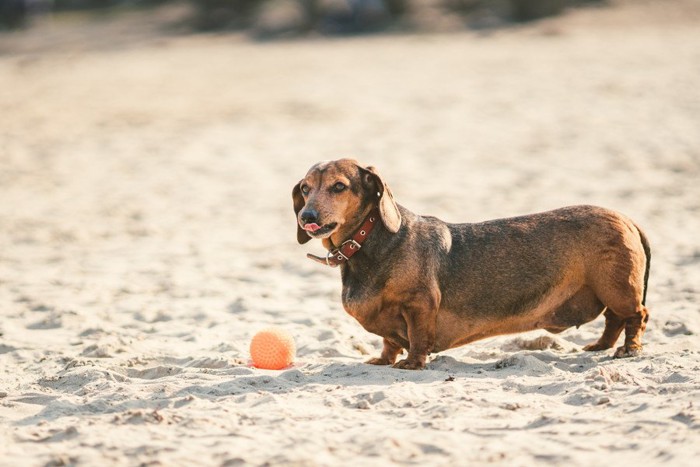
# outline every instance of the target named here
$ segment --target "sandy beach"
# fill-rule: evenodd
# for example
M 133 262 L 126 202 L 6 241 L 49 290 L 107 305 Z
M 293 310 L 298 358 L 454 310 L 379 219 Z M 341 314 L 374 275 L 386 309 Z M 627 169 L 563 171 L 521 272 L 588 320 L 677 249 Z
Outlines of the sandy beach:
M 256 43 L 236 35 L 196 35 L 150 39 L 120 47 L 84 47 L 74 44 L 60 50 L 26 49 L 0 57 L 0 465 L 199 465 L 344 466 L 429 465 L 588 466 L 605 464 L 691 466 L 700 458 L 700 9 L 688 1 L 617 2 L 610 8 L 577 9 L 557 18 L 488 32 L 372 36 Z M 365 330 L 341 308 L 339 272 L 305 259 L 306 252 L 323 254 L 320 242 L 297 245 L 291 190 L 314 162 L 350 156 L 379 169 L 403 207 L 452 222 L 473 222 L 540 211 L 573 204 L 596 204 L 623 212 L 641 225 L 650 237 L 653 257 L 647 303 L 651 313 L 642 357 L 612 359 L 613 350 L 590 354 L 580 349 L 602 333 L 604 318 L 553 336 L 543 331 L 487 339 L 432 356 L 425 371 L 405 371 L 362 363 L 381 350 L 381 339 Z M 293 367 L 280 371 L 251 368 L 247 346 L 256 331 L 272 324 L 292 333 L 299 351 Z

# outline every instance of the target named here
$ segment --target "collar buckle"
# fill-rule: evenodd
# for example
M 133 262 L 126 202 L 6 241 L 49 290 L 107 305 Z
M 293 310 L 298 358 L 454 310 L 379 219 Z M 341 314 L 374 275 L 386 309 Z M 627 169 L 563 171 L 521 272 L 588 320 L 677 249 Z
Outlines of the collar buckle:
M 321 263 L 334 268 L 346 262 L 356 253 L 361 249 L 363 242 L 373 229 L 376 220 L 378 216 L 378 212 L 375 208 L 368 216 L 355 234 L 349 239 L 343 242 L 338 248 L 328 251 L 325 258 L 310 254 L 307 254 L 307 257 Z
M 351 238 L 342 243 L 338 250 L 339 251 L 347 245 L 349 244 L 349 248 L 352 250 L 358 250 L 363 246 L 355 240 L 356 239 Z

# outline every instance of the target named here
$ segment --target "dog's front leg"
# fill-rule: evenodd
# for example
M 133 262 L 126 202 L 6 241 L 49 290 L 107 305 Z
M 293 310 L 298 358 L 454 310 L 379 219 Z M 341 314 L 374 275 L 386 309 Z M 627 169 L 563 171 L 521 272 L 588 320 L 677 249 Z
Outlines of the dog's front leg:
M 433 348 L 435 340 L 436 328 L 437 306 L 433 301 L 427 301 L 430 303 L 416 303 L 405 305 L 402 314 L 406 322 L 409 345 L 407 358 L 396 363 L 394 367 L 400 369 L 423 369 L 426 364 L 427 358 Z
M 365 362 L 374 365 L 393 365 L 397 357 L 402 351 L 402 347 L 394 342 L 387 339 L 383 337 L 383 349 L 380 358 L 373 358 Z

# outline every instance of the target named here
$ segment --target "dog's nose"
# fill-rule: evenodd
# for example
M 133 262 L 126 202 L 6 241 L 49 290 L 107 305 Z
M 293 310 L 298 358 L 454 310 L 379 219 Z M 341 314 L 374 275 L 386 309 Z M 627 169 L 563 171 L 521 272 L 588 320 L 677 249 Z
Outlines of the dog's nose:
M 303 210 L 300 216 L 301 221 L 305 224 L 310 223 L 317 223 L 319 215 L 317 211 L 312 209 Z

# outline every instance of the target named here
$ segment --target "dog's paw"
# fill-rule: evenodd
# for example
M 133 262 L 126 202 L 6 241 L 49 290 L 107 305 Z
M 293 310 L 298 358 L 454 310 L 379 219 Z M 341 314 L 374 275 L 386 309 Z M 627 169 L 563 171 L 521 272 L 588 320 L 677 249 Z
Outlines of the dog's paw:
M 391 362 L 384 358 L 379 357 L 377 358 L 372 358 L 368 360 L 365 362 L 366 364 L 377 365 L 390 365 L 394 362 Z
M 635 357 L 641 355 L 642 351 L 642 346 L 621 346 L 616 349 L 614 356 L 612 357 L 617 358 L 624 358 Z
M 419 370 L 425 368 L 425 363 L 418 361 L 406 359 L 401 360 L 393 365 L 393 368 L 399 369 L 412 370 Z
M 585 351 L 600 351 L 609 349 L 611 347 L 602 344 L 598 342 L 595 343 L 589 344 L 583 347 L 584 352 Z

